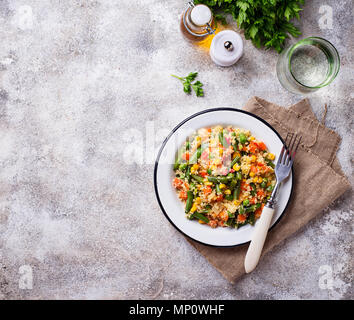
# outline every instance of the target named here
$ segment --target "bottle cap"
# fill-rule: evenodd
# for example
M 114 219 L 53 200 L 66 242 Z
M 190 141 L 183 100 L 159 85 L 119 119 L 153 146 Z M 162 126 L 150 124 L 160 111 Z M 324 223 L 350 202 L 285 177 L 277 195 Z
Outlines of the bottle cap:
M 194 6 L 191 12 L 191 21 L 197 26 L 204 26 L 211 21 L 212 17 L 212 13 L 209 7 L 205 5 L 201 4 L 197 4 L 199 5 Z
M 215 35 L 212 41 L 210 48 L 210 54 L 211 58 L 216 65 L 227 67 L 225 66 L 230 66 L 237 62 L 243 53 L 243 41 L 240 35 L 234 31 L 230 30 L 224 30 Z

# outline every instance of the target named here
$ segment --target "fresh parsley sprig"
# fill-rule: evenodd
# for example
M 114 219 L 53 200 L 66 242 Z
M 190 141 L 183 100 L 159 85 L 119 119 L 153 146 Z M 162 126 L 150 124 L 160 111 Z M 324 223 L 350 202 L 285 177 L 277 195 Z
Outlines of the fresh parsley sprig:
M 182 82 L 183 86 L 183 89 L 186 94 L 190 94 L 192 88 L 194 92 L 195 92 L 197 97 L 201 97 L 204 96 L 204 92 L 202 88 L 203 84 L 199 81 L 192 83 L 196 78 L 198 74 L 198 72 L 191 72 L 185 77 L 181 77 L 174 75 L 170 75 L 178 79 Z

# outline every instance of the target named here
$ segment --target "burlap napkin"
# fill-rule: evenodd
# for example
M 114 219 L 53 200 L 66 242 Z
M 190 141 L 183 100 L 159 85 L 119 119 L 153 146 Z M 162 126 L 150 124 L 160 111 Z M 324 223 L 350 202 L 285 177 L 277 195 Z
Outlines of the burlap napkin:
M 269 233 L 265 243 L 262 255 L 266 254 L 275 246 L 305 225 L 325 208 L 351 187 L 344 174 L 336 157 L 336 153 L 341 139 L 337 133 L 320 123 L 312 111 L 307 99 L 303 100 L 287 109 L 266 101 L 257 97 L 253 97 L 246 104 L 244 109 L 259 116 L 272 125 L 285 140 L 287 133 L 297 133 L 302 135 L 302 143 L 297 153 L 294 164 L 294 187 L 292 197 L 282 219 Z M 248 248 L 248 244 L 232 248 L 218 248 L 206 246 L 187 239 L 216 269 L 220 271 L 225 278 L 234 283 L 237 278 L 244 274 L 244 259 Z

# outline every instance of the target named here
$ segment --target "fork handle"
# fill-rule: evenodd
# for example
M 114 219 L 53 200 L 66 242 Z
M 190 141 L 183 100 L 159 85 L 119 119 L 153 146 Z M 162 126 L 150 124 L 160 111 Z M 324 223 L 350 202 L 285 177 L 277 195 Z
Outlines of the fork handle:
M 274 213 L 274 209 L 269 207 L 265 206 L 262 211 L 261 216 L 257 223 L 246 255 L 244 264 L 246 273 L 252 272 L 256 267 L 260 258 L 264 244 L 268 231 Z

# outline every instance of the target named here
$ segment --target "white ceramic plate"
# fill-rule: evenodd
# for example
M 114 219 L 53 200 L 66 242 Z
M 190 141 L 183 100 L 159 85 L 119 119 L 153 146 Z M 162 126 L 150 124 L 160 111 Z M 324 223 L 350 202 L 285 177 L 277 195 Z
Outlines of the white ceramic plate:
M 184 212 L 183 203 L 179 200 L 176 192 L 172 185 L 172 180 L 174 176 L 173 166 L 176 154 L 178 150 L 187 137 L 199 128 L 217 125 L 229 125 L 250 130 L 255 137 L 265 143 L 269 151 L 278 157 L 282 148 L 283 142 L 279 134 L 267 122 L 253 114 L 242 110 L 231 108 L 216 108 L 203 111 L 195 114 L 186 119 L 176 127 L 172 131 L 163 143 L 156 160 L 154 174 L 154 181 L 155 191 L 160 207 L 167 218 L 180 232 L 194 240 L 207 245 L 222 247 L 228 247 L 243 244 L 250 241 L 255 226 L 247 225 L 238 229 L 234 229 L 227 227 L 220 227 L 213 229 L 208 226 L 187 219 Z M 282 184 L 277 197 L 277 202 L 271 227 L 275 225 L 283 214 L 289 201 L 291 195 L 293 182 L 292 172 L 288 179 Z

